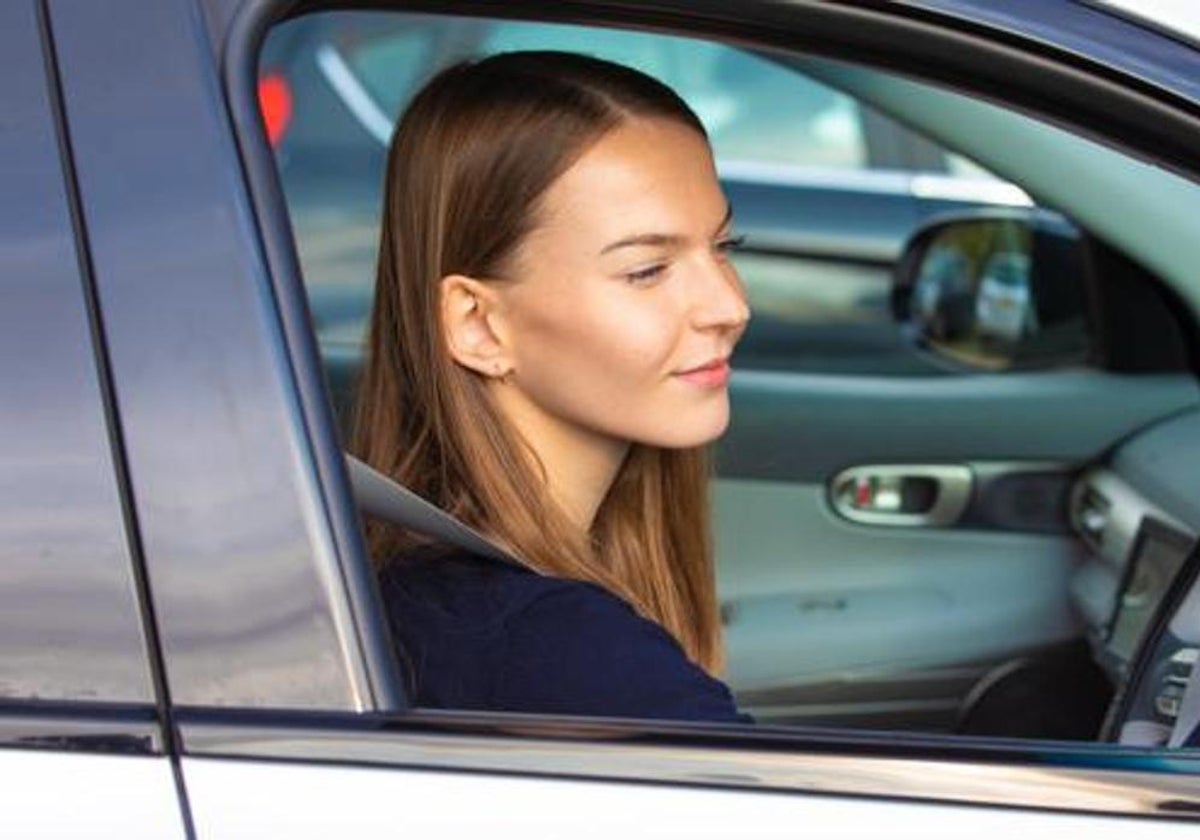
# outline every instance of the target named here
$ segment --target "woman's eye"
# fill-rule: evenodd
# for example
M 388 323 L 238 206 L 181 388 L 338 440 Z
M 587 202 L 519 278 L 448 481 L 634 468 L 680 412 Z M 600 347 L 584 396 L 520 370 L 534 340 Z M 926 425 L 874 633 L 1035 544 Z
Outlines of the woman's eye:
M 715 243 L 715 249 L 722 254 L 727 254 L 741 248 L 745 243 L 746 239 L 745 235 L 740 235 L 722 238 Z
M 628 272 L 623 275 L 625 280 L 630 283 L 636 285 L 644 285 L 649 283 L 656 279 L 666 270 L 667 266 L 665 263 L 658 263 L 632 272 Z

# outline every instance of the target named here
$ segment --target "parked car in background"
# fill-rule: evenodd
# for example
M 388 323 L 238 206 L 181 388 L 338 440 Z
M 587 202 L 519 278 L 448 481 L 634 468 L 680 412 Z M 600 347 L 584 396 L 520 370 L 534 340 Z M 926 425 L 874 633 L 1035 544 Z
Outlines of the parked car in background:
M 372 4 L 369 12 L 284 0 L 29 0 L 0 5 L 5 189 L 0 195 L 0 429 L 0 762 L 3 836 L 290 837 L 486 834 L 517 837 L 679 833 L 695 838 L 896 832 L 933 838 L 991 831 L 1043 837 L 1193 837 L 1200 808 L 1199 674 L 1200 392 L 1200 48 L 1172 23 L 1089 1 L 912 0 L 902 3 L 645 2 Z M 516 47 L 578 48 L 644 65 L 689 96 L 711 128 L 726 189 L 752 246 L 740 259 L 758 313 L 732 382 L 733 425 L 720 446 L 712 493 L 729 682 L 756 727 L 414 709 L 359 529 L 364 508 L 420 528 L 446 523 L 389 483 L 370 504 L 344 458 L 338 420 L 353 394 L 370 283 L 382 154 L 391 119 L 420 80 L 449 59 Z M 928 335 L 922 276 L 932 288 L 971 293 L 966 337 Z M 1021 332 L 1000 311 L 1018 299 L 1029 260 Z
M 930 252 L 914 285 L 912 308 L 913 313 L 929 336 L 941 340 L 953 340 L 967 335 L 974 324 L 976 304 L 976 287 L 970 262 L 961 251 L 954 249 L 934 249 Z
M 1037 328 L 1030 279 L 1030 255 L 1014 251 L 1000 251 L 991 256 L 983 270 L 975 302 L 975 320 L 978 330 L 985 336 L 1003 341 L 1014 342 Z

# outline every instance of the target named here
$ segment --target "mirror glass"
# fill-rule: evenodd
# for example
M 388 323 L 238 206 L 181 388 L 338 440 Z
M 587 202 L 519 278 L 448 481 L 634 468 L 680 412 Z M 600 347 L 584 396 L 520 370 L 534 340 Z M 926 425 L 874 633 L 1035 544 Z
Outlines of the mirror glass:
M 1082 340 L 1084 332 L 1082 302 L 1084 278 L 1077 234 L 1067 225 L 1037 228 L 1023 218 L 951 221 L 936 228 L 906 280 L 911 286 L 907 317 L 918 342 L 939 355 L 969 366 L 989 370 L 1041 366 L 1038 362 L 1059 362 L 1086 349 L 1085 342 L 1063 344 L 1055 338 L 1068 323 Z M 1071 302 L 1066 306 L 1045 307 L 1048 300 L 1065 298 Z M 1051 340 L 1055 346 L 1049 359 L 1045 354 Z M 1047 314 L 1054 323 L 1042 323 Z

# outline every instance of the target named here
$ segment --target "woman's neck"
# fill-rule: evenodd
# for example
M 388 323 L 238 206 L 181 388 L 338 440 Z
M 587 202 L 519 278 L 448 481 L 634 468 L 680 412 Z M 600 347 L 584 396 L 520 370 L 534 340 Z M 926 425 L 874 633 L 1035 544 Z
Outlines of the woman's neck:
M 507 387 L 499 386 L 496 398 L 501 411 L 533 451 L 544 470 L 551 498 L 583 533 L 590 531 L 599 507 L 612 484 L 629 449 L 629 442 L 590 432 L 545 412 Z

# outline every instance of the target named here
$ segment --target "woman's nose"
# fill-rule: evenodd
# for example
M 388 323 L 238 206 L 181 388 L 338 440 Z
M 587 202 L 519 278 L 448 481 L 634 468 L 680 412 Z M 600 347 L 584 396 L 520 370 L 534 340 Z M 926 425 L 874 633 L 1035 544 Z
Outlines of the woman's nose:
M 740 331 L 750 319 L 750 312 L 743 285 L 736 269 L 723 255 L 711 260 L 703 271 L 704 281 L 695 285 L 696 298 L 693 302 L 693 325 L 699 329 L 721 328 Z

